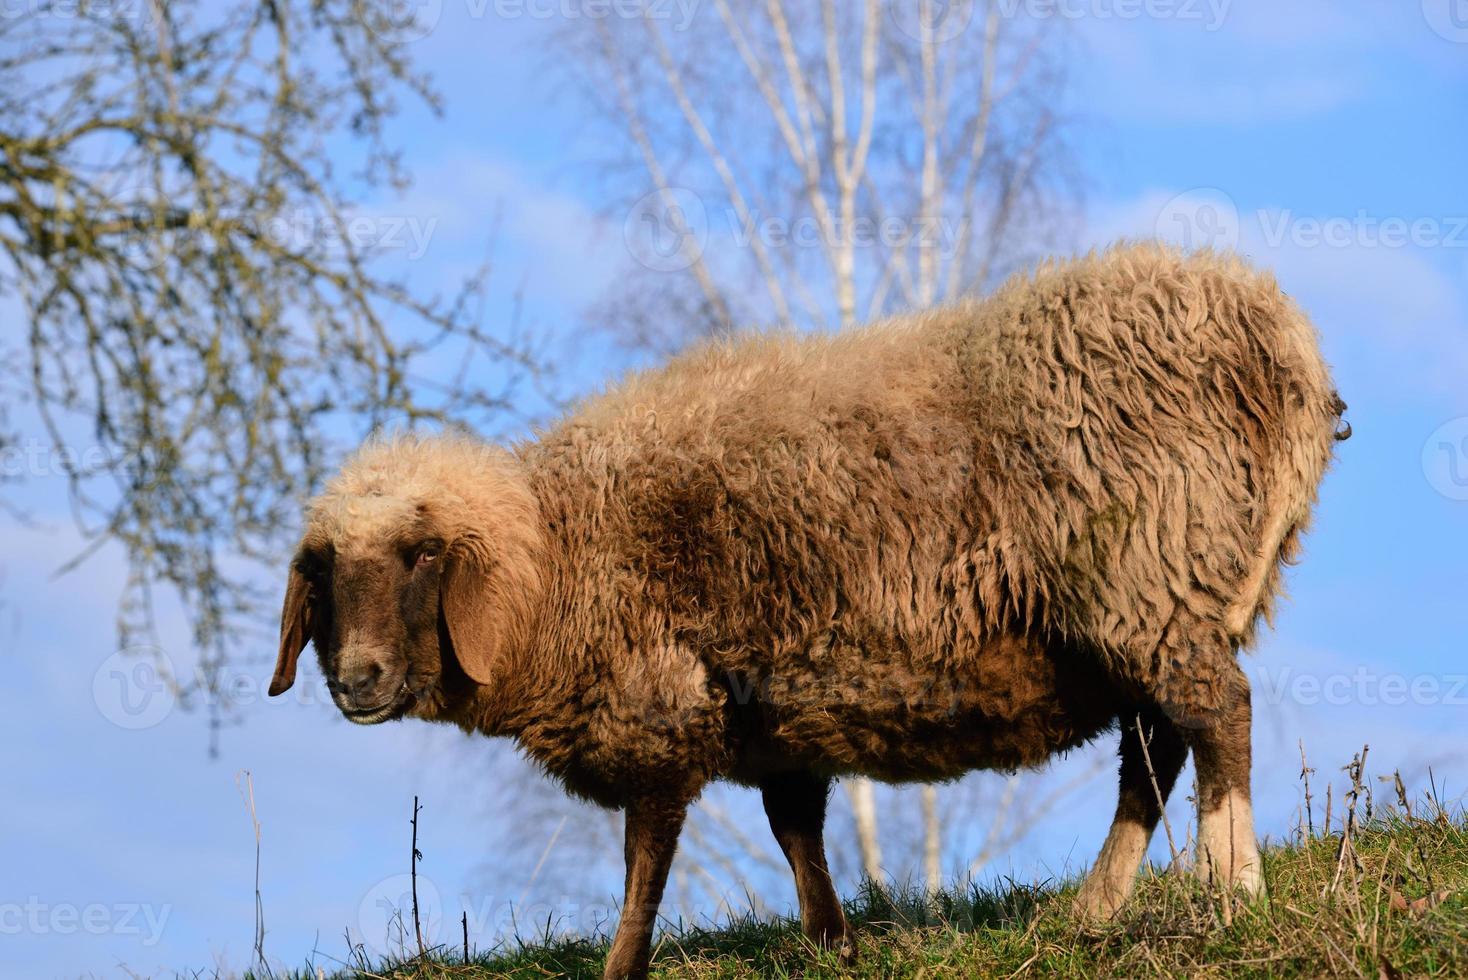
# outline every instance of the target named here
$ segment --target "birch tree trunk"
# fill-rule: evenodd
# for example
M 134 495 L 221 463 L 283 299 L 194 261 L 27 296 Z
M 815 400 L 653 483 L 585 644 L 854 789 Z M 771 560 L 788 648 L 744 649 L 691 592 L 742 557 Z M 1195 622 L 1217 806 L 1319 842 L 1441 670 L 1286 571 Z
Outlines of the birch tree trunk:
M 941 861 L 942 847 L 941 823 L 939 819 L 937 789 L 932 785 L 925 785 L 921 790 L 924 830 L 924 844 L 923 855 L 925 890 L 929 897 L 936 896 L 943 886 Z
M 880 887 L 885 881 L 878 831 L 873 783 L 865 777 L 842 781 L 851 805 L 864 876 Z

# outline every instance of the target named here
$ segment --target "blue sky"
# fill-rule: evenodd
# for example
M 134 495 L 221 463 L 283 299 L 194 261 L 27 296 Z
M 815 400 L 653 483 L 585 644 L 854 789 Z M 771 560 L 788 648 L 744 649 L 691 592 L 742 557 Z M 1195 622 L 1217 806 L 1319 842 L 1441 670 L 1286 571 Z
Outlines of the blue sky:
M 1279 837 L 1297 820 L 1298 739 L 1325 781 L 1367 741 L 1376 773 L 1398 768 L 1419 787 L 1429 767 L 1455 797 L 1468 779 L 1464 572 L 1468 556 L 1468 324 L 1468 6 L 1460 2 L 1088 2 L 1060 3 L 1073 56 L 1069 111 L 1087 191 L 1069 233 L 1075 250 L 1123 236 L 1191 234 L 1195 243 L 1234 245 L 1271 269 L 1318 324 L 1355 432 L 1326 481 L 1303 563 L 1288 575 L 1291 596 L 1248 663 L 1255 685 L 1255 791 L 1259 831 Z M 131 715 L 112 672 L 137 666 L 114 657 L 113 614 L 125 567 L 112 551 L 57 580 L 50 573 L 79 547 L 56 478 L 43 471 L 16 492 L 42 523 L 0 533 L 0 633 L 9 681 L 0 688 L 5 799 L 0 818 L 0 974 L 34 976 L 145 974 L 248 963 L 253 921 L 253 833 L 236 774 L 250 769 L 260 823 L 267 953 L 290 966 L 344 955 L 343 931 L 381 943 L 384 905 L 400 895 L 412 795 L 423 798 L 425 872 L 449 919 L 468 903 L 478 938 L 488 938 L 515 907 L 519 923 L 548 913 L 585 928 L 610 915 L 616 877 L 602 861 L 582 874 L 529 881 L 524 871 L 551 841 L 609 833 L 605 816 L 549 797 L 542 811 L 527 811 L 509 796 L 523 780 L 509 747 L 414 723 L 352 729 L 321 698 L 311 675 L 280 703 L 263 700 L 270 651 L 239 675 L 241 724 L 223 731 L 219 759 L 206 757 L 206 714 L 157 700 Z M 405 197 L 376 206 L 432 224 L 425 251 L 408 269 L 420 285 L 447 282 L 477 261 L 497 211 L 496 284 L 523 291 L 534 323 L 558 336 L 628 263 L 620 228 L 580 163 L 588 149 L 574 99 L 555 96 L 546 78 L 548 18 L 472 16 L 482 5 L 442 0 L 437 28 L 414 45 L 449 101 L 442 120 L 410 108 L 395 131 L 419 180 Z M 989 870 L 1033 878 L 1086 865 L 1103 835 L 1114 791 L 1105 778 L 1088 784 L 1084 805 L 1064 806 Z M 181 668 L 192 663 L 181 616 L 164 610 L 164 652 Z M 618 365 L 595 345 L 577 360 L 578 383 L 591 383 Z M 1059 780 L 1111 752 L 1109 745 L 1054 766 Z M 773 908 L 791 901 L 790 890 L 770 875 Z M 1182 792 L 1169 810 L 1176 828 L 1188 821 Z

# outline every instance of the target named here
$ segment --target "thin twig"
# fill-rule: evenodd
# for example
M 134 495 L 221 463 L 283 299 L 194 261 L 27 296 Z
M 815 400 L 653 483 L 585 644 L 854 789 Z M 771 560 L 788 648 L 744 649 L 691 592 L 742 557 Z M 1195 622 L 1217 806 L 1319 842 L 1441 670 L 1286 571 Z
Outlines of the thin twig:
M 1338 890 L 1348 858 L 1355 870 L 1361 870 L 1361 863 L 1355 852 L 1354 840 L 1358 831 L 1357 809 L 1364 786 L 1364 769 L 1369 746 L 1367 744 L 1345 769 L 1351 780 L 1351 787 L 1346 796 L 1346 812 L 1343 822 L 1343 831 L 1337 854 L 1337 866 L 1331 883 L 1325 891 L 1332 892 Z M 1357 877 L 1353 874 L 1353 883 Z
M 1178 861 L 1179 853 L 1175 845 L 1174 839 L 1165 808 L 1165 803 L 1150 756 L 1149 747 L 1149 741 L 1143 731 L 1141 716 L 1139 713 L 1136 717 L 1136 727 L 1137 735 L 1141 745 L 1144 761 L 1157 802 L 1166 837 L 1168 842 L 1171 859 L 1175 866 Z
M 248 770 L 241 770 L 236 777 L 237 786 L 248 807 L 255 838 L 255 869 L 254 874 L 255 920 L 254 951 L 256 961 L 262 968 L 266 967 L 263 945 L 265 933 L 263 918 L 263 904 L 260 885 L 261 831 L 253 795 L 252 773 Z
M 417 846 L 418 814 L 421 808 L 416 794 L 413 800 L 413 812 L 411 821 L 412 833 L 412 844 L 410 862 L 410 872 L 414 926 L 419 958 L 425 954 L 425 948 L 421 931 L 419 904 L 416 881 L 416 866 L 422 855 Z
M 529 890 L 533 885 L 567 821 L 569 815 L 565 813 L 562 817 L 555 830 L 549 839 L 526 884 L 522 890 L 517 904 L 523 906 Z
M 1306 759 L 1306 755 L 1302 738 L 1299 745 L 1302 766 L 1300 775 L 1304 785 L 1304 792 L 1306 823 L 1306 841 L 1314 837 L 1313 826 L 1313 819 L 1312 798 L 1309 777 L 1315 770 L 1309 767 Z

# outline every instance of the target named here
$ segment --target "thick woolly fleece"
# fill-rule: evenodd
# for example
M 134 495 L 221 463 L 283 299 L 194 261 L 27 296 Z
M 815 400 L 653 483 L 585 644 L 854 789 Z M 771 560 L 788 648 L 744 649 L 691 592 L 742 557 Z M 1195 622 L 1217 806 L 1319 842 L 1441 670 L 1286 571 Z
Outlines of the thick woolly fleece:
M 614 806 L 649 788 L 697 790 L 710 779 L 754 780 L 793 767 L 898 780 L 948 778 L 972 768 L 1032 766 L 1097 734 L 1134 705 L 1153 703 L 1184 724 L 1199 724 L 1224 703 L 1238 678 L 1236 659 L 1278 590 L 1278 571 L 1308 519 L 1342 411 L 1310 324 L 1272 279 L 1229 254 L 1186 254 L 1152 244 L 1119 247 L 1011 280 L 992 297 L 824 336 L 756 335 L 709 344 L 617 385 L 510 452 L 457 436 L 368 443 L 313 506 L 307 540 L 369 540 L 430 516 L 455 554 L 475 567 L 495 612 L 470 684 L 445 682 L 412 713 L 513 737 L 575 793 Z

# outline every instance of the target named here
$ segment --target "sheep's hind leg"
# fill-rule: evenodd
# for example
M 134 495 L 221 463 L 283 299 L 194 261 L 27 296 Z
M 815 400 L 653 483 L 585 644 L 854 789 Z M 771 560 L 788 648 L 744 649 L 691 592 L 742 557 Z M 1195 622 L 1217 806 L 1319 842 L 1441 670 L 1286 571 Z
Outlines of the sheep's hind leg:
M 1199 793 L 1199 867 L 1210 880 L 1237 887 L 1255 896 L 1264 892 L 1262 866 L 1255 838 L 1250 795 L 1251 750 L 1251 700 L 1249 682 L 1235 660 L 1231 672 L 1223 678 L 1224 703 L 1199 724 L 1183 731 L 1194 753 Z
M 1141 862 L 1162 812 L 1158 797 L 1165 803 L 1186 759 L 1187 745 L 1177 727 L 1156 709 L 1140 712 L 1141 730 L 1137 726 L 1138 714 L 1122 718 L 1120 747 L 1119 796 L 1113 823 L 1099 855 L 1076 899 L 1078 911 L 1089 919 L 1103 921 L 1113 917 L 1131 893 Z
M 640 799 L 628 804 L 625 810 L 625 854 L 626 866 L 625 893 L 621 916 L 605 965 L 603 980 L 646 977 L 648 971 L 652 936 L 657 913 L 686 813 L 686 802 L 654 797 Z
M 807 772 L 771 774 L 760 782 L 764 805 L 774 835 L 792 869 L 795 879 L 804 934 L 820 948 L 837 950 L 844 960 L 850 960 L 854 951 L 844 914 L 828 870 L 824 848 L 823 831 L 830 781 Z

